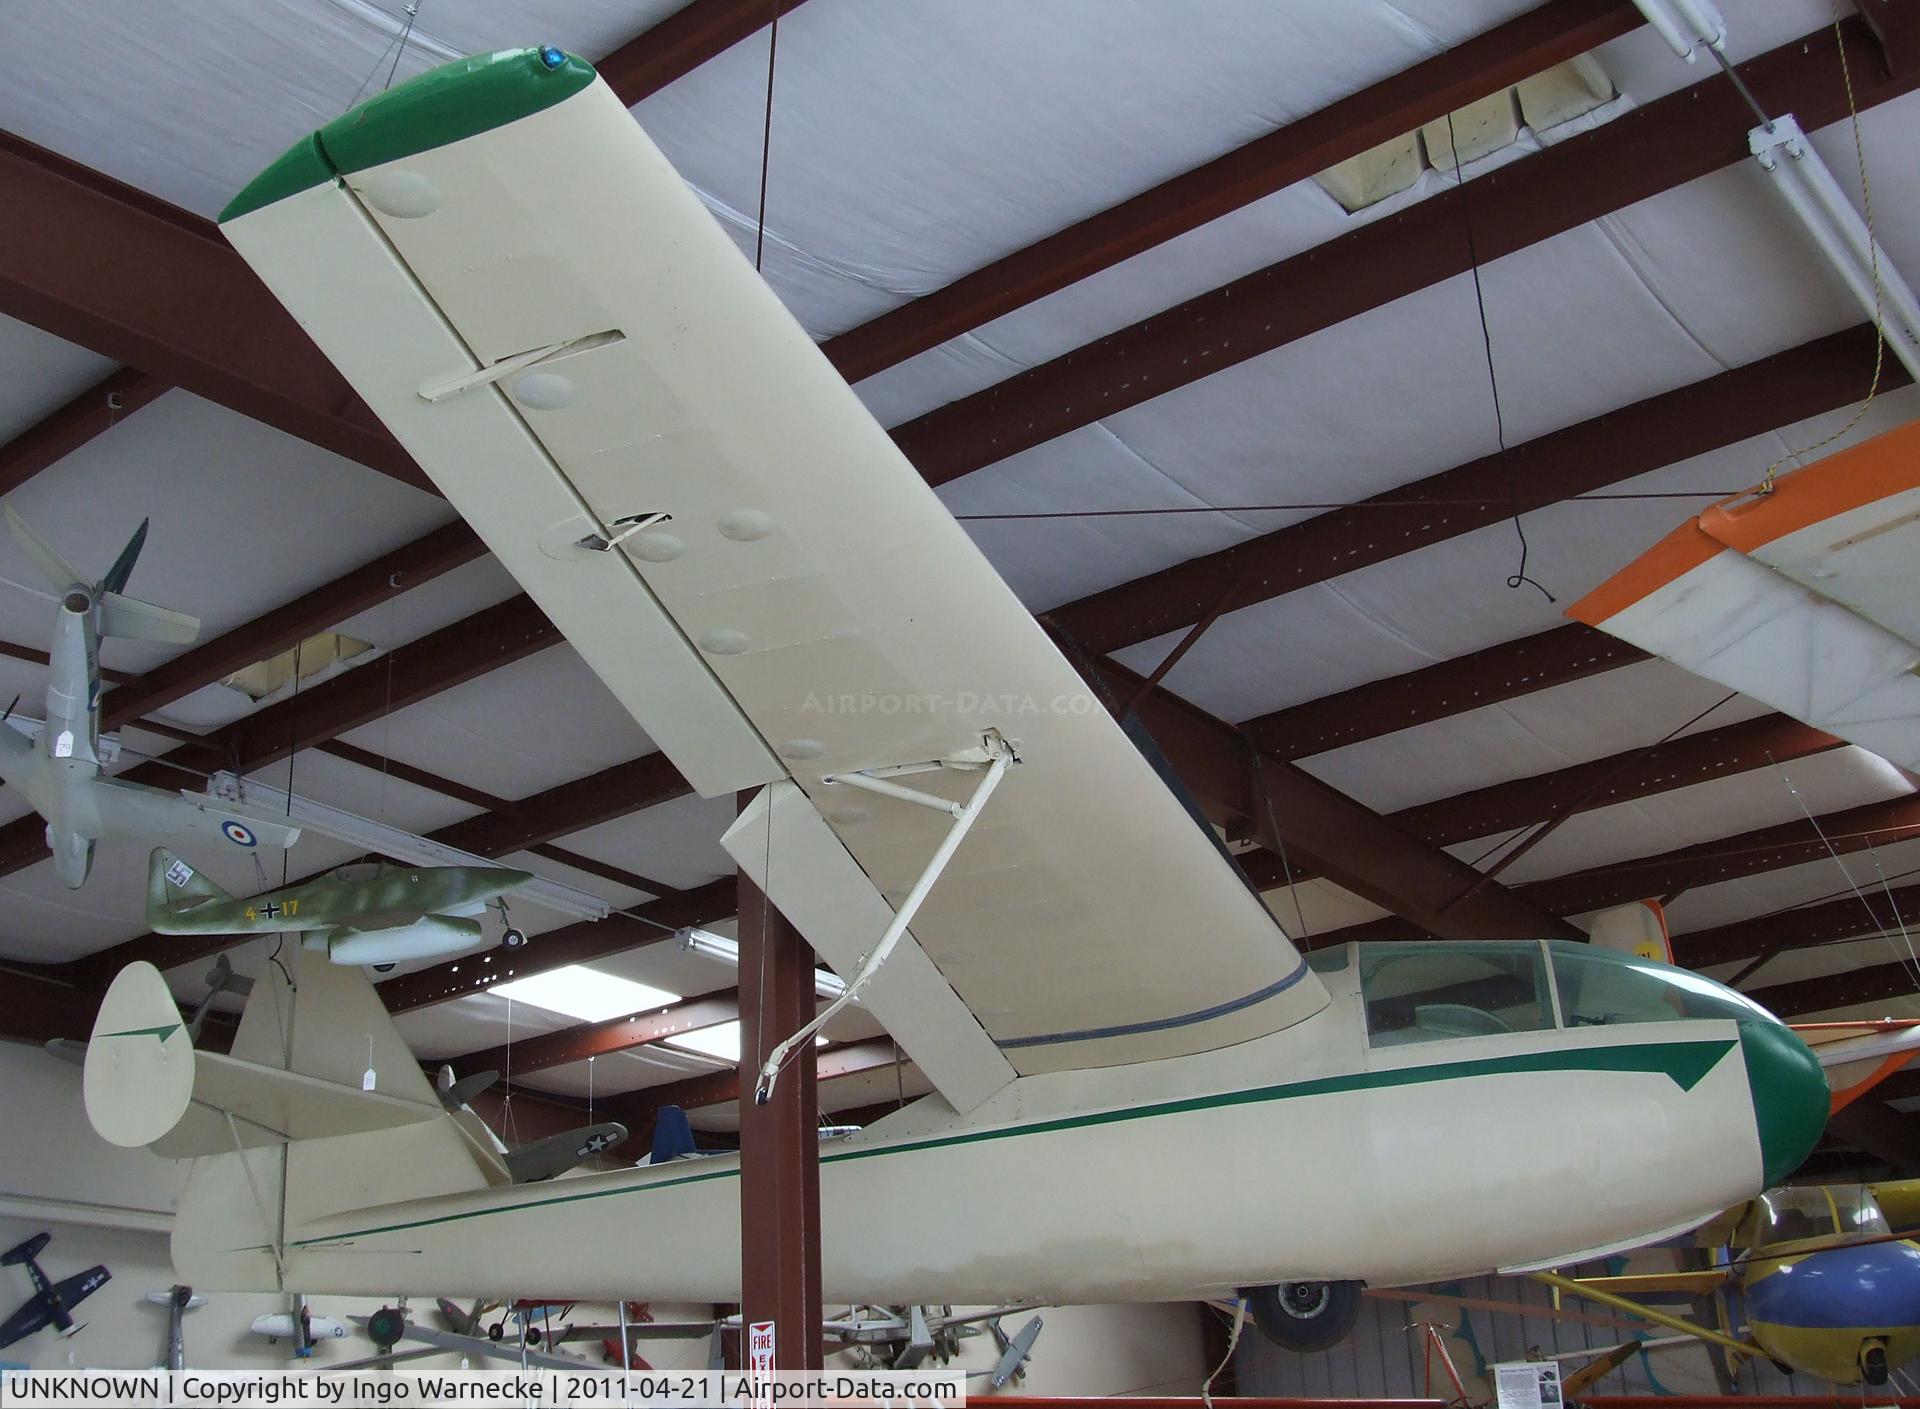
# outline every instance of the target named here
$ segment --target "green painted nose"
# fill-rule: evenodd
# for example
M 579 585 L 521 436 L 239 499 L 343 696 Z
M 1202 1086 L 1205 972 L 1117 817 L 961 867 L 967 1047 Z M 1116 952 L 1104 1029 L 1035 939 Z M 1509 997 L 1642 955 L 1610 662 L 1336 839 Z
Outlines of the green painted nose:
M 1777 1185 L 1796 1170 L 1818 1142 L 1828 1119 L 1831 1093 L 1819 1060 L 1791 1029 L 1776 1022 L 1740 1022 L 1740 1042 L 1751 1091 L 1767 1186 Z

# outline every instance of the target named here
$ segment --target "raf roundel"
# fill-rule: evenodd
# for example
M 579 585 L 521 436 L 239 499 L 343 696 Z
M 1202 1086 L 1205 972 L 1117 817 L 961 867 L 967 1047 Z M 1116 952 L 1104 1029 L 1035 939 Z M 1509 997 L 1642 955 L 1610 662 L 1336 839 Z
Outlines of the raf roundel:
M 221 831 L 228 840 L 239 846 L 250 849 L 256 847 L 259 841 L 250 828 L 237 821 L 230 819 L 222 822 Z

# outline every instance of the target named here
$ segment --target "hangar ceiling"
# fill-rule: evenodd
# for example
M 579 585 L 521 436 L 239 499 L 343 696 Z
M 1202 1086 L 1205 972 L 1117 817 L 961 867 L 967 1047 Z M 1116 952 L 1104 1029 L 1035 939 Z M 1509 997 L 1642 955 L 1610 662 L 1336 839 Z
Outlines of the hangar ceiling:
M 1745 153 L 1750 114 L 1724 76 L 1678 63 L 1626 0 L 1221 1 L 1191 12 L 1150 4 L 782 1 L 767 168 L 766 277 L 1071 658 L 1109 694 L 1145 697 L 1155 735 L 1287 925 L 1311 946 L 1388 935 L 1573 935 L 1592 910 L 1648 895 L 1666 898 L 1678 957 L 1794 1017 L 1920 1014 L 1902 916 L 1920 911 L 1920 799 L 1905 773 L 1577 624 L 1561 610 L 1681 519 L 1852 421 L 1875 368 L 1875 335 L 1771 202 Z M 596 924 L 527 910 L 530 949 L 395 973 L 381 988 L 423 1060 L 510 1067 L 521 1120 L 586 1099 L 639 1127 L 667 1099 L 724 1126 L 738 1089 L 723 1053 L 732 971 L 670 942 L 682 925 L 726 929 L 735 885 L 717 841 L 734 803 L 697 799 L 213 230 L 209 216 L 270 158 L 366 90 L 475 48 L 553 41 L 590 56 L 721 221 L 750 250 L 756 238 L 771 3 L 596 0 L 556 18 L 512 0 L 419 9 L 416 25 L 365 0 L 287 10 L 114 0 L 108 22 L 43 6 L 17 19 L 32 52 L 60 55 L 0 91 L 0 201 L 0 294 L 0 491 L 52 540 L 89 564 L 153 517 L 136 590 L 206 621 L 194 647 L 109 642 L 106 723 L 124 736 L 123 775 L 173 787 L 225 768 L 579 885 L 624 911 Z M 1881 2 L 1834 23 L 1826 0 L 1755 0 L 1737 10 L 1729 53 L 1768 110 L 1793 110 L 1858 200 L 1849 75 L 1879 234 L 1896 264 L 1920 270 L 1920 173 L 1900 158 L 1920 118 L 1920 24 Z M 0 1027 L 21 1038 L 84 1034 L 104 981 L 130 957 L 157 961 L 188 998 L 220 942 L 143 934 L 144 848 L 104 843 L 93 881 L 70 893 L 50 874 L 38 819 L 0 792 Z M 1585 55 L 1606 81 L 1591 110 L 1503 138 L 1456 168 L 1433 136 L 1448 114 Z M 925 1089 L 870 1020 L 854 1013 L 822 1056 L 823 1106 L 852 1111 Z M 671 994 L 666 1010 L 588 1022 L 489 989 L 574 962 Z M 1314 177 L 1432 122 L 1403 189 L 1351 213 Z M 372 648 L 258 702 L 222 680 L 323 630 Z M 0 593 L 0 691 L 43 691 L 46 603 L 22 589 Z M 1857 1118 L 1854 1137 L 1883 1157 L 1920 1166 L 1919 1082 Z M 1914 417 L 1920 398 L 1891 358 L 1849 443 Z M 350 848 L 309 838 L 290 857 L 296 877 L 352 859 Z M 232 863 L 218 878 L 239 890 L 278 878 Z

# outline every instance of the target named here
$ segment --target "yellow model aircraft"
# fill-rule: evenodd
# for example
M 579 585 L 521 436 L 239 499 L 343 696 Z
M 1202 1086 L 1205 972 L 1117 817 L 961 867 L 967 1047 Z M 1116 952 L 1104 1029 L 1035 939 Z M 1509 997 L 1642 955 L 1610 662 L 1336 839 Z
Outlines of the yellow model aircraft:
M 1872 1184 L 1779 1187 L 1729 1210 L 1700 1229 L 1696 1241 L 1711 1250 L 1717 1265 L 1694 1271 L 1574 1279 L 1543 1273 L 1546 1283 L 1708 1340 L 1726 1350 L 1736 1367 L 1739 1356 L 1763 1354 L 1788 1370 L 1805 1371 L 1840 1385 L 1885 1385 L 1891 1371 L 1920 1352 L 1920 1242 L 1900 1233 L 1920 1229 L 1920 1179 Z M 1717 1333 L 1629 1299 L 1633 1296 L 1674 1292 L 1715 1294 L 1724 1326 Z M 1732 1338 L 1743 1326 L 1748 1342 Z

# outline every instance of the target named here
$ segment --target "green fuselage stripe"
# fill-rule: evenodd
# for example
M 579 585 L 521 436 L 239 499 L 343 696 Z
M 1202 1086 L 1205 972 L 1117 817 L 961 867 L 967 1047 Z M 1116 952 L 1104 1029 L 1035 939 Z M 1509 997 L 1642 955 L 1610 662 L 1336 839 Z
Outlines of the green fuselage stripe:
M 1652 1043 L 1542 1052 L 1350 1074 L 1045 1120 L 1023 1125 L 984 1129 L 822 1155 L 823 1165 L 1223 1108 L 1316 1096 L 1503 1075 L 1573 1071 L 1662 1074 L 1688 1092 L 1737 1045 L 1732 1039 L 1669 1043 Z M 294 1242 L 293 1246 L 307 1247 L 510 1212 L 644 1192 L 739 1176 L 735 1168 L 437 1216 Z

